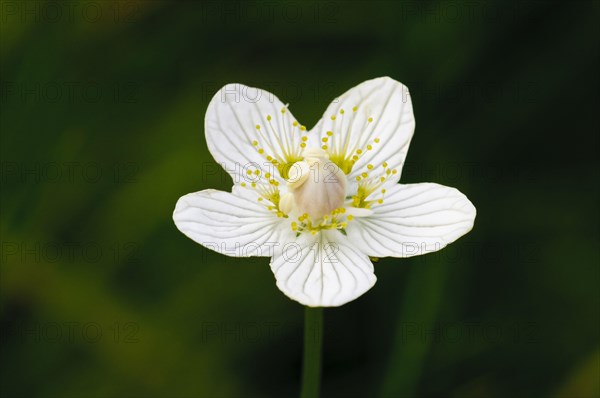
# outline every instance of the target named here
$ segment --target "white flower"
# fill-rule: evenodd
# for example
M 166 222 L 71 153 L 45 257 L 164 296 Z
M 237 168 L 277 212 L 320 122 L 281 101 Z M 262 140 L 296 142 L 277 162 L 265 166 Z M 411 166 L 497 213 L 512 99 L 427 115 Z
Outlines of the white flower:
M 279 289 L 292 299 L 308 306 L 339 306 L 355 299 L 371 288 L 376 280 L 370 257 L 407 257 L 438 251 L 472 229 L 476 212 L 471 202 L 456 189 L 432 183 L 397 184 L 415 126 L 411 101 L 406 86 L 390 78 L 384 77 L 367 81 L 353 88 L 331 103 L 317 125 L 310 132 L 293 117 L 287 106 L 271 93 L 239 84 L 226 85 L 211 100 L 205 117 L 205 134 L 210 152 L 232 177 L 234 184 L 231 193 L 211 189 L 185 195 L 178 200 L 173 216 L 176 226 L 187 236 L 206 247 L 226 255 L 239 257 L 258 256 L 272 257 L 270 265 Z

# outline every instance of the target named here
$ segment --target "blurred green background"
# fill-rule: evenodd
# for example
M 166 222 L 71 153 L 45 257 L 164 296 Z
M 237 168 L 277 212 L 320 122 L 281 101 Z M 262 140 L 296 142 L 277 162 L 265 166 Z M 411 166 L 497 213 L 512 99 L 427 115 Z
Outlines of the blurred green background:
M 1 396 L 12 397 L 294 397 L 299 392 L 303 308 L 278 291 L 266 259 L 236 260 L 210 252 L 177 232 L 170 215 L 179 196 L 206 188 L 229 190 L 232 184 L 208 154 L 202 127 L 209 98 L 225 83 L 238 82 L 267 89 L 282 99 L 302 123 L 312 127 L 333 97 L 367 79 L 388 75 L 411 88 L 417 126 L 401 182 L 435 182 L 459 188 L 479 209 L 473 232 L 438 253 L 411 259 L 383 259 L 376 264 L 377 285 L 363 297 L 343 307 L 325 310 L 323 397 L 598 397 L 600 380 L 599 180 L 599 2 L 494 1 L 434 2 L 350 1 L 219 2 L 103 1 L 59 2 L 1 1 L 1 305 Z

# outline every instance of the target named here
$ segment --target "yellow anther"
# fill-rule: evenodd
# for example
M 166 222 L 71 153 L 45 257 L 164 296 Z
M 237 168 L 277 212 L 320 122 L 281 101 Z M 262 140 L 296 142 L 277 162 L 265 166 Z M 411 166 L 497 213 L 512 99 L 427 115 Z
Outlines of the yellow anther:
M 256 127 L 257 130 L 260 130 L 260 125 L 257 124 Z
M 358 106 L 355 106 L 352 108 L 353 112 L 356 112 L 358 108 L 356 107 Z
M 322 140 L 322 142 L 326 143 L 328 140 L 328 138 L 327 137 L 323 137 Z
M 280 211 L 278 213 L 277 211 L 277 216 L 281 218 L 282 217 L 284 217 L 284 213 Z
M 390 169 L 387 169 L 386 172 L 387 175 L 390 175 L 391 171 Z
M 259 202 L 263 201 L 263 197 L 260 197 L 257 199 Z
M 397 170 L 395 169 L 393 169 L 392 172 L 392 174 L 397 174 Z
M 385 168 L 389 165 L 387 164 L 389 163 L 385 162 L 381 165 Z
M 281 112 L 283 115 L 286 111 L 286 109 L 284 106 L 281 110 Z
M 258 148 L 258 153 L 260 154 L 264 154 L 264 149 L 260 148 L 259 150 Z
M 369 170 L 373 170 L 374 166 L 372 164 L 368 164 L 367 167 Z
M 342 109 L 344 108 L 340 109 L 340 114 L 344 114 L 344 109 Z
M 333 134 L 333 132 L 332 131 L 328 131 L 326 134 L 331 137 Z
M 334 115 L 332 115 L 331 118 L 331 120 L 336 120 L 336 116 Z
M 266 117 L 267 121 L 271 121 L 271 115 L 267 115 L 267 119 Z
M 348 222 L 349 221 L 353 220 L 353 216 L 352 215 L 348 215 L 347 218 Z
M 367 145 L 367 150 L 372 150 L 373 146 L 372 148 L 372 145 L 368 144 L 370 145 Z
M 261 171 L 257 169 L 254 171 L 255 176 L 256 175 L 257 176 L 261 174 Z
M 368 121 L 370 124 L 373 120 L 373 118 L 371 117 L 370 118 L 369 116 Z
M 374 141 L 375 143 L 379 143 L 380 141 L 380 139 L 379 138 L 375 138 Z
M 364 178 L 367 178 L 368 176 L 369 175 L 365 172 L 364 172 L 360 175 Z
M 386 193 L 386 189 L 382 189 L 381 192 L 383 194 L 385 194 Z
M 302 136 L 301 139 L 304 143 L 305 142 L 308 140 L 308 137 L 306 136 Z
M 269 161 L 272 161 L 274 159 L 270 156 L 268 156 L 265 158 Z
M 356 154 L 360 155 L 360 153 L 361 155 L 363 151 L 361 149 L 357 149 L 356 152 Z
M 327 150 L 328 146 L 327 148 L 327 145 L 323 145 L 322 148 L 323 150 Z
M 384 202 L 383 199 L 379 199 L 378 202 L 380 204 L 382 204 Z
M 255 182 L 252 182 L 251 185 L 254 189 L 257 185 Z
M 306 147 L 306 143 L 304 142 L 303 141 L 300 145 L 301 148 L 305 148 Z
M 355 155 L 353 155 L 352 159 L 355 161 L 359 159 L 359 156 Z
M 246 187 L 246 183 L 244 182 L 243 181 L 240 185 L 243 187 Z
M 380 182 L 384 182 L 385 181 L 385 177 L 380 177 Z
M 257 146 L 259 144 L 258 141 L 255 140 L 252 142 L 253 146 Z
M 357 181 L 360 181 L 361 179 L 360 175 L 359 177 L 358 175 L 356 178 Z
M 269 179 L 271 176 L 271 174 L 267 172 L 266 174 L 265 172 L 265 178 Z
M 247 170 L 247 174 L 250 175 L 252 175 L 252 170 Z
M 301 125 L 300 128 L 301 131 L 306 131 L 306 127 L 303 125 Z
M 299 123 L 296 121 L 294 121 L 293 124 L 294 127 L 298 126 Z

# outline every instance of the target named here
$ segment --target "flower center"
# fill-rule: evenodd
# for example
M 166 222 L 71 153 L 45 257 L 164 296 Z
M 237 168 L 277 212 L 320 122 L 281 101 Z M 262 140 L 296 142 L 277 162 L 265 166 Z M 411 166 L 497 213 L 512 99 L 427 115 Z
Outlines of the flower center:
M 281 108 L 281 116 L 266 115 L 264 125 L 255 124 L 256 133 L 262 144 L 257 140 L 251 141 L 259 155 L 265 159 L 268 172 L 264 172 L 257 167 L 248 167 L 249 184 L 242 182 L 241 186 L 253 189 L 259 194 L 258 201 L 282 218 L 298 218 L 289 225 L 298 234 L 305 232 L 315 234 L 324 229 L 336 229 L 344 233 L 348 223 L 355 217 L 365 217 L 372 214 L 371 206 L 383 203 L 385 192 L 384 183 L 398 171 L 390 168 L 385 161 L 381 168 L 369 163 L 360 175 L 353 175 L 357 187 L 350 192 L 347 182 L 348 177 L 353 171 L 354 166 L 362 156 L 373 150 L 381 142 L 376 134 L 372 116 L 366 118 L 362 126 L 344 123 L 345 118 L 354 119 L 358 114 L 358 106 L 353 106 L 351 112 L 346 113 L 343 108 L 339 110 L 339 115 L 330 115 L 330 128 L 319 140 L 318 147 L 308 147 L 309 141 L 307 129 L 290 117 L 286 107 Z M 288 193 L 280 192 L 279 182 L 272 175 L 279 174 L 287 183 Z M 359 138 L 351 140 L 353 134 L 360 134 Z
M 334 163 L 329 161 L 327 153 L 323 150 L 318 148 L 309 148 L 304 151 L 304 160 L 295 164 L 290 172 L 289 187 L 293 197 L 296 210 L 301 214 L 307 214 L 313 220 L 320 220 L 326 215 L 343 206 L 346 195 L 346 176 L 340 168 Z

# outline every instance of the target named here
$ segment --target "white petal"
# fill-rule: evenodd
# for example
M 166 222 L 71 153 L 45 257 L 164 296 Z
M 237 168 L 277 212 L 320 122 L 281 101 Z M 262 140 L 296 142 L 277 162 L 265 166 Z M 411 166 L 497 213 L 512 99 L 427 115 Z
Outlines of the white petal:
M 373 266 L 369 258 L 358 250 L 338 231 L 322 231 L 316 235 L 305 233 L 279 247 L 276 254 L 271 262 L 271 268 L 276 278 L 278 288 L 290 298 L 310 307 L 333 306 L 340 306 L 359 297 L 373 286 L 376 280 L 373 270 Z
M 466 196 L 456 189 L 432 183 L 396 185 L 388 189 L 383 204 L 372 206 L 373 215 L 363 218 L 356 218 L 348 223 L 346 230 L 349 240 L 367 255 L 377 257 L 409 257 L 439 250 L 468 232 L 472 229 L 477 210 Z
M 185 195 L 178 200 L 173 214 L 173 218 L 178 229 L 191 239 L 214 251 L 233 257 L 272 256 L 283 229 L 290 228 L 283 220 L 256 202 L 235 194 L 210 189 Z
M 205 131 L 208 148 L 215 159 L 232 177 L 236 184 L 247 180 L 246 170 L 250 166 L 262 169 L 263 173 L 269 172 L 278 179 L 279 175 L 275 168 L 268 161 L 265 157 L 283 158 L 285 153 L 292 151 L 299 152 L 301 136 L 304 132 L 300 131 L 300 125 L 293 126 L 294 117 L 284 104 L 274 95 L 261 89 L 249 87 L 241 84 L 228 84 L 216 93 L 209 104 L 205 118 Z M 263 154 L 258 153 L 259 149 L 265 150 Z M 259 145 L 252 145 L 255 140 Z
M 319 122 L 309 134 L 309 137 L 316 136 L 320 138 L 326 137 L 327 131 L 333 132 L 333 136 L 329 140 L 328 144 L 330 152 L 337 147 L 344 148 L 346 141 L 350 158 L 358 148 L 364 152 L 353 168 L 349 176 L 352 181 L 363 172 L 368 164 L 372 164 L 375 168 L 372 175 L 383 168 L 379 167 L 386 161 L 391 169 L 397 169 L 397 174 L 390 176 L 389 181 L 395 183 L 399 181 L 401 171 L 415 127 L 415 122 L 411 100 L 407 87 L 400 83 L 388 77 L 383 77 L 366 81 L 351 89 L 332 102 Z M 372 150 L 366 150 L 368 144 L 372 145 Z M 374 142 L 375 138 L 379 138 L 379 143 Z M 330 119 L 335 114 L 335 120 Z M 356 106 L 356 113 L 352 110 Z

